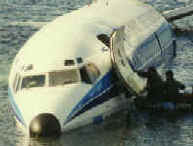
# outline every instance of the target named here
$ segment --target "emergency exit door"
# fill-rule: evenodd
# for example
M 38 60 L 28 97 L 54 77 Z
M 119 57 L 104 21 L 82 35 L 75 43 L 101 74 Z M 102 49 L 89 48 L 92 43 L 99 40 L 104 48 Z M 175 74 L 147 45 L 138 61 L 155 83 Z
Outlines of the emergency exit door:
M 130 63 L 129 62 L 129 57 L 126 53 L 126 51 L 130 51 L 125 49 L 129 49 L 129 47 L 126 48 L 124 45 L 125 41 L 127 41 L 127 39 L 125 37 L 125 33 L 124 31 L 125 27 L 123 26 L 116 30 L 115 30 L 110 39 L 111 43 L 110 49 L 112 62 L 113 63 L 113 67 L 119 78 L 123 84 L 132 94 L 137 95 L 138 95 L 143 92 L 146 84 L 146 79 L 144 79 L 138 76 L 136 72 L 134 72 Z

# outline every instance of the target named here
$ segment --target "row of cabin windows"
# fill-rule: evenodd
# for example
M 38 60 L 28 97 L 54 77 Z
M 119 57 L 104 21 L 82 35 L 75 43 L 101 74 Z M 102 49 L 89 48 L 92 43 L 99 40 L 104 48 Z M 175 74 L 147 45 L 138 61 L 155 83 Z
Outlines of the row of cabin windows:
M 98 69 L 94 64 L 90 63 L 89 63 L 79 69 L 71 69 L 59 71 L 49 72 L 48 74 L 48 78 L 49 86 L 52 87 L 65 85 L 67 84 L 71 84 L 79 82 L 83 82 L 87 84 L 93 84 L 98 79 L 100 75 L 100 71 Z M 19 89 L 38 87 L 41 87 L 45 86 L 46 82 L 46 74 L 36 75 L 29 75 L 22 77 L 20 75 L 16 74 L 15 79 L 13 83 L 13 88 L 16 93 Z

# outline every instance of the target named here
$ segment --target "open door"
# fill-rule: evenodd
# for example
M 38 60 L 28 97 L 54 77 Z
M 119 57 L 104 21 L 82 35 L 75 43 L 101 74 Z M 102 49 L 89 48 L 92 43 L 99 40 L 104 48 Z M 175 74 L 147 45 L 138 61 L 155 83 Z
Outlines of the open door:
M 111 37 L 111 47 L 110 45 L 111 51 L 111 57 L 113 65 L 113 67 L 115 70 L 119 78 L 122 82 L 123 84 L 129 91 L 130 92 L 135 95 L 139 95 L 144 89 L 146 85 L 146 79 L 144 79 L 138 76 L 136 72 L 133 70 L 129 60 L 129 56 L 126 53 L 126 51 L 130 51 L 125 49 L 129 49 L 129 47 L 125 48 L 125 44 L 124 46 L 126 39 L 124 30 L 125 28 L 124 26 L 114 31 L 114 32 Z

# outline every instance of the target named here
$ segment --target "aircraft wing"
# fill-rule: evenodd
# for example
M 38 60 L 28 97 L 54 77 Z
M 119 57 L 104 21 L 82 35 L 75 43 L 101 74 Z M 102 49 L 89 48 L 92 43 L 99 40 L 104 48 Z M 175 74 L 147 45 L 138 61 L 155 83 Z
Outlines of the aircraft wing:
M 189 6 L 177 8 L 176 9 L 163 12 L 162 14 L 166 19 L 168 22 L 171 22 L 178 19 L 182 19 L 184 17 L 193 15 L 193 5 L 189 5 Z
M 168 22 L 172 24 L 173 29 L 176 34 L 179 34 L 187 32 L 193 32 L 193 29 L 189 26 L 179 26 L 175 23 L 172 23 L 176 20 L 182 19 L 182 18 L 193 15 L 193 5 L 189 5 L 189 6 L 182 7 L 167 11 L 164 11 L 162 14 L 163 18 L 164 16 L 165 18 Z

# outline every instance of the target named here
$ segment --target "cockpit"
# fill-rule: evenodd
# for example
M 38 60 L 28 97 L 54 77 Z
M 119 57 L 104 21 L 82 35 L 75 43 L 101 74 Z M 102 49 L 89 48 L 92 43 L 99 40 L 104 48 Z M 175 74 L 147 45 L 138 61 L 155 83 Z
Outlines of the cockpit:
M 65 86 L 65 85 L 81 83 L 88 84 L 92 84 L 96 82 L 100 75 L 100 72 L 96 65 L 92 63 L 88 63 L 80 67 L 71 68 L 67 68 L 63 70 L 58 70 L 42 73 L 35 73 L 31 72 L 23 74 L 16 74 L 15 79 L 13 83 L 13 88 L 16 92 L 19 90 L 23 90 L 33 88 L 46 87 L 50 87 Z

